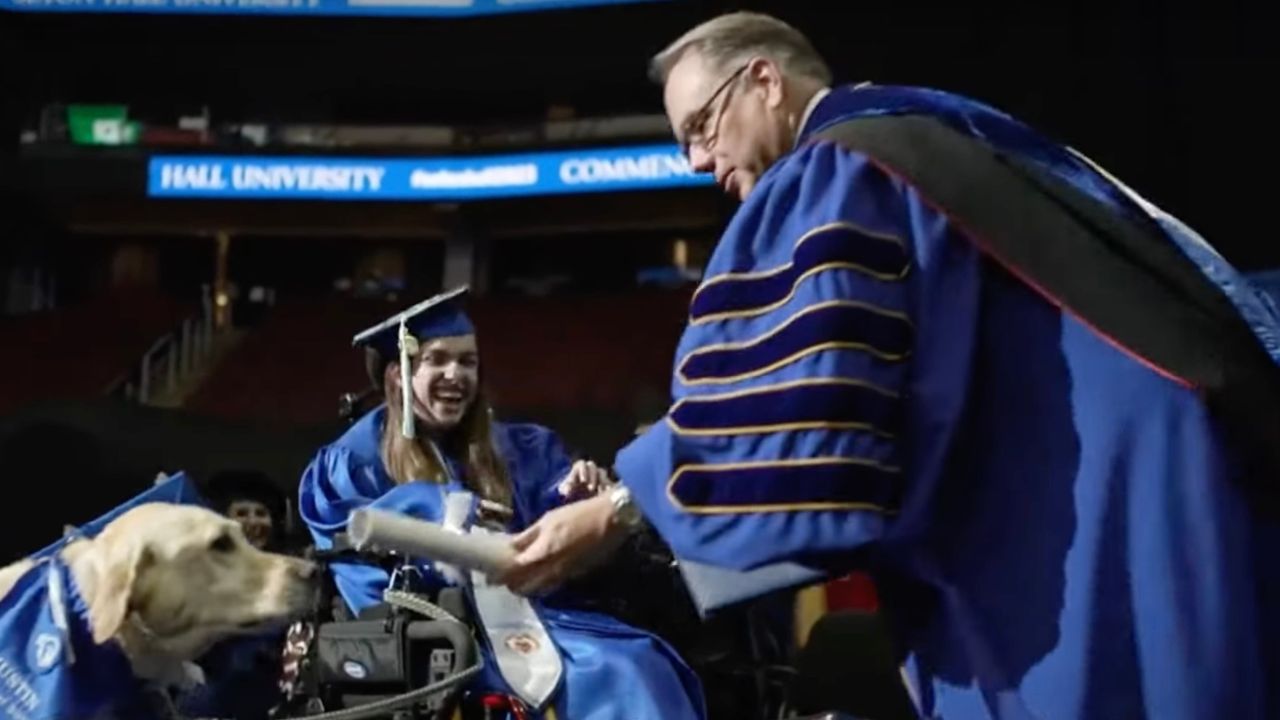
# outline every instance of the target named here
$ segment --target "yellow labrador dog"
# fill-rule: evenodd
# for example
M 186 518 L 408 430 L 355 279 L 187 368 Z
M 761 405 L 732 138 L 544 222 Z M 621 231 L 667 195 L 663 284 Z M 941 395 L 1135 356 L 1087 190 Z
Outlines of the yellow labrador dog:
M 198 506 L 149 502 L 131 509 L 107 525 L 96 538 L 71 540 L 59 551 L 59 562 L 73 587 L 64 592 L 78 600 L 87 628 L 80 632 L 95 645 L 117 644 L 136 678 L 168 684 L 190 685 L 193 661 L 217 642 L 233 635 L 249 633 L 299 617 L 311 609 L 316 579 L 313 566 L 305 561 L 257 550 L 247 542 L 238 523 Z M 40 564 L 26 559 L 0 570 L 0 617 L 13 605 L 46 591 L 33 585 Z M 75 672 L 94 673 L 91 663 L 76 663 Z

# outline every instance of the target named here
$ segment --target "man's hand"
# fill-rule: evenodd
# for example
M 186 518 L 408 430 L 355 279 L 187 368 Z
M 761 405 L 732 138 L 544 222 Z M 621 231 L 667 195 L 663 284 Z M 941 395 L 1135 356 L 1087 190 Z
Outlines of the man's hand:
M 545 514 L 533 525 L 512 539 L 512 547 L 517 553 L 513 566 L 498 580 L 516 593 L 530 595 L 548 591 L 573 576 L 586 571 L 617 548 L 626 537 L 626 529 L 614 520 L 614 506 L 607 495 L 597 495 L 589 499 L 564 505 Z
M 595 496 L 609 487 L 610 481 L 606 470 L 588 460 L 581 460 L 574 463 L 565 478 L 558 486 L 558 492 L 565 499 L 571 501 Z

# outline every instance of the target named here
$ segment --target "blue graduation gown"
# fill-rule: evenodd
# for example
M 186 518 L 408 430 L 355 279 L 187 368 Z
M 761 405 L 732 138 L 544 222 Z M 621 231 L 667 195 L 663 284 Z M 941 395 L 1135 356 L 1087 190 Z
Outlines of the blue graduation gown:
M 0 601 L 0 717 L 15 720 L 58 720 L 71 717 L 105 717 L 146 719 L 156 716 L 141 681 L 135 679 L 129 662 L 116 642 L 94 643 L 88 617 L 88 606 L 66 565 L 58 554 L 73 538 L 63 537 L 29 556 L 36 563 Z M 92 538 L 127 510 L 147 502 L 203 504 L 191 480 L 180 472 L 77 528 L 78 537 Z M 64 630 L 55 619 L 59 614 L 67 619 Z
M 661 639 L 602 614 L 570 608 L 553 597 L 531 601 L 563 658 L 564 676 L 552 702 L 560 720 L 679 720 L 704 717 L 700 683 L 676 653 Z M 379 507 L 434 521 L 442 520 L 444 494 L 465 489 L 458 481 L 443 485 L 421 481 L 398 486 L 388 475 L 379 455 L 379 441 L 386 414 L 380 407 L 362 418 L 334 443 L 321 449 L 302 477 L 299 494 L 300 512 L 319 548 L 331 547 L 334 535 L 344 529 L 351 510 L 363 507 Z M 540 426 L 496 424 L 493 430 L 501 457 L 506 460 L 514 488 L 513 532 L 522 529 L 562 502 L 556 487 L 570 469 L 571 460 L 555 434 Z M 333 571 L 337 587 L 349 607 L 356 612 L 379 602 L 389 579 L 382 570 L 365 566 L 335 565 Z M 487 646 L 485 671 L 473 688 L 510 693 Z M 447 581 L 428 565 L 421 569 L 430 582 L 443 586 Z M 462 477 L 460 465 L 447 457 L 454 478 Z
M 139 720 L 156 716 L 154 704 L 116 643 L 94 645 L 89 627 L 87 607 L 58 554 L 72 538 L 62 538 L 29 556 L 39 562 L 0 603 L 0 718 L 43 718 L 98 717 L 95 712 L 107 713 L 104 717 Z M 197 660 L 205 674 L 206 683 L 176 698 L 184 714 L 193 717 L 265 718 L 279 698 L 276 680 L 280 666 L 282 635 L 275 631 L 257 636 L 227 638 Z M 149 488 L 102 515 L 76 528 L 77 537 L 94 538 L 111 522 L 140 504 L 155 502 L 208 506 L 192 480 L 180 472 Z M 34 646 L 62 636 L 54 623 L 48 584 L 52 572 L 62 577 L 72 652 L 56 654 L 56 661 L 45 668 L 38 661 Z
M 1265 558 L 1276 549 L 1274 528 L 1253 515 L 1237 482 L 1239 462 L 1195 389 L 1132 353 L 996 262 L 916 187 L 863 154 L 812 137 L 815 131 L 846 119 L 911 112 L 940 119 L 952 128 L 1036 164 L 1120 214 L 1138 210 L 1117 186 L 1074 156 L 1006 116 L 956 96 L 904 88 L 839 88 L 819 103 L 795 150 L 766 172 L 726 229 L 691 304 L 689 324 L 679 344 L 668 416 L 619 453 L 616 469 L 650 520 L 680 557 L 742 570 L 789 559 L 834 569 L 868 566 L 882 578 L 907 651 L 903 679 L 924 718 L 1154 718 L 1174 720 L 1275 717 L 1277 676 L 1276 590 Z M 1172 218 L 1160 219 L 1161 231 L 1225 293 L 1273 358 L 1280 324 L 1233 269 Z
M 0 602 L 0 718 L 7 720 L 64 720 L 68 718 L 112 717 L 145 720 L 156 717 L 141 682 L 134 677 L 129 661 L 117 643 L 95 644 L 88 618 L 88 607 L 64 562 L 56 556 L 45 556 L 23 575 Z M 63 626 L 55 619 L 60 615 L 67 620 Z

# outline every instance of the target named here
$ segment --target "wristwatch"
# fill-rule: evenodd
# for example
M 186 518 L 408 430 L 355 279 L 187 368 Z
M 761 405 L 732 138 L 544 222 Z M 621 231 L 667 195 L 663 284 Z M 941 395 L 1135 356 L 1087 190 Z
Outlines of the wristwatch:
M 608 491 L 608 497 L 613 509 L 613 517 L 620 525 L 629 531 L 637 529 L 643 523 L 643 517 L 633 500 L 630 490 L 625 485 L 619 484 Z

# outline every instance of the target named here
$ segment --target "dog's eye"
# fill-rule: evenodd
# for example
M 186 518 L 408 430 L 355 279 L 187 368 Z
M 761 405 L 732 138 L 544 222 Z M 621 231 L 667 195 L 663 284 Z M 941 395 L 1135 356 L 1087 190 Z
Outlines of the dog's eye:
M 235 550 L 235 540 L 228 534 L 223 534 L 211 542 L 210 546 L 210 550 L 217 553 L 229 553 Z

